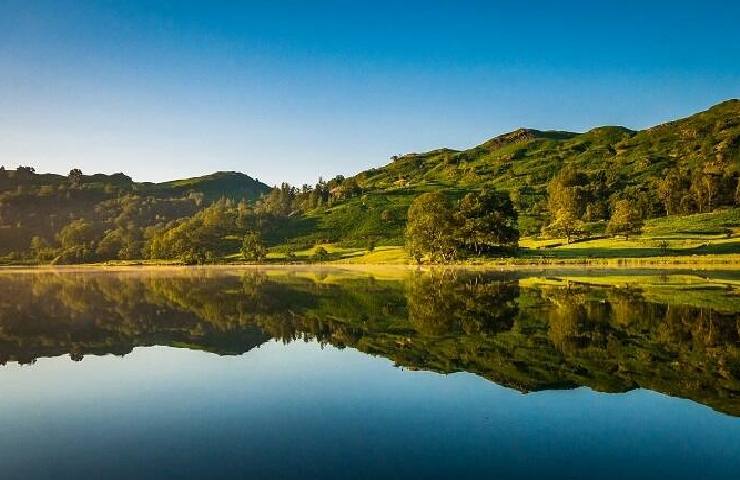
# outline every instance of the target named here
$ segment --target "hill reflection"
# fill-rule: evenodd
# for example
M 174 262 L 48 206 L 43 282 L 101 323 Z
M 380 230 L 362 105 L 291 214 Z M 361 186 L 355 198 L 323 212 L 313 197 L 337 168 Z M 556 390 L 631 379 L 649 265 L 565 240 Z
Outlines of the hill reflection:
M 587 386 L 598 391 L 622 392 L 641 387 L 690 399 L 740 417 L 740 309 L 737 283 L 678 277 L 659 277 L 611 280 L 607 277 L 588 279 L 546 278 L 487 273 L 451 272 L 409 273 L 401 279 L 274 272 L 206 273 L 196 270 L 183 273 L 5 273 L 0 276 L 0 362 L 30 364 L 40 357 L 68 354 L 76 361 L 87 355 L 124 354 L 139 346 L 163 345 L 204 350 L 222 355 L 241 354 L 272 338 L 284 341 L 314 340 L 341 348 L 349 346 L 366 353 L 386 357 L 404 367 L 448 373 L 466 371 L 523 391 Z

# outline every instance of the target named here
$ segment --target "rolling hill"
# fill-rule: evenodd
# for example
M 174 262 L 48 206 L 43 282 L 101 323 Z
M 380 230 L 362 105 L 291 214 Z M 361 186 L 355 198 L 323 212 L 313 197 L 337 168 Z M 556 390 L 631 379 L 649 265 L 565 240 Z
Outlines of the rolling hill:
M 468 192 L 485 188 L 509 191 L 520 213 L 520 227 L 525 235 L 537 234 L 546 220 L 547 184 L 566 165 L 592 177 L 602 175 L 609 194 L 645 202 L 646 218 L 666 216 L 657 194 L 657 184 L 671 170 L 698 172 L 709 165 L 721 164 L 725 170 L 721 173 L 736 180 L 740 169 L 740 100 L 734 99 L 723 102 L 695 115 L 638 131 L 619 126 L 602 126 L 582 133 L 559 131 L 543 131 L 522 128 L 493 138 L 467 150 L 439 149 L 423 153 L 413 153 L 392 157 L 392 161 L 383 167 L 366 170 L 346 179 L 357 183 L 363 192 L 351 198 L 338 200 L 327 207 L 307 211 L 293 232 L 287 231 L 281 241 L 298 245 L 307 245 L 320 241 L 357 245 L 365 242 L 368 237 L 377 238 L 380 244 L 401 244 L 406 210 L 416 195 L 440 189 L 456 199 Z

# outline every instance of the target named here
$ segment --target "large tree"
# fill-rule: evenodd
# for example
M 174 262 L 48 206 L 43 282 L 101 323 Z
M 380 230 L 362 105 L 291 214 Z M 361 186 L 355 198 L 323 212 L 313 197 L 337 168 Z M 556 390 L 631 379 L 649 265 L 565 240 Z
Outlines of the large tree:
M 564 208 L 556 212 L 556 213 L 552 222 L 543 229 L 543 233 L 552 237 L 566 237 L 566 243 L 570 243 L 574 236 L 582 235 L 584 224 L 571 210 Z
M 587 187 L 589 184 L 589 179 L 587 175 L 578 171 L 573 165 L 565 165 L 556 176 L 552 178 L 547 187 L 548 197 L 548 208 L 554 220 L 556 214 L 562 210 L 566 210 L 577 217 L 581 217 L 585 210 L 587 193 Z
M 448 200 L 441 192 L 420 194 L 413 202 L 408 211 L 408 219 L 406 231 L 406 246 L 410 255 L 420 263 L 425 257 L 432 261 L 449 261 L 455 258 L 457 251 L 454 239 L 454 229 L 452 208 Z
M 470 192 L 461 200 L 455 213 L 456 233 L 457 241 L 478 254 L 497 247 L 509 247 L 517 245 L 519 237 L 517 222 L 518 217 L 510 198 L 507 194 L 493 191 L 485 191 L 475 194 Z
M 87 247 L 91 244 L 95 237 L 95 233 L 91 224 L 87 221 L 83 219 L 77 219 L 68 224 L 60 230 L 56 237 L 62 248 L 66 249 L 78 247 L 82 246 Z

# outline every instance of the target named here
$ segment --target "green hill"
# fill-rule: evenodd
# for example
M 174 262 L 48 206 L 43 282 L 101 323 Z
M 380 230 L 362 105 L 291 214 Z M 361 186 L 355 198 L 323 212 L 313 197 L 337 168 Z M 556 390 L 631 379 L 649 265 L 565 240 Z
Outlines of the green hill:
M 38 245 L 51 247 L 56 243 L 63 228 L 76 222 L 87 227 L 79 240 L 98 244 L 111 233 L 117 242 L 136 245 L 121 257 L 141 258 L 141 251 L 148 229 L 165 227 L 172 222 L 191 216 L 214 201 L 222 197 L 235 201 L 255 201 L 270 190 L 268 186 L 247 175 L 236 172 L 220 172 L 210 175 L 163 183 L 137 183 L 124 174 L 69 175 L 37 174 L 29 167 L 20 167 L 15 170 L 0 169 L 0 256 L 8 256 L 10 260 L 27 256 L 33 248 L 31 242 L 36 236 Z M 116 245 L 116 257 L 122 247 Z
M 740 101 L 734 98 L 687 118 L 636 131 L 620 126 L 598 127 L 583 133 L 521 129 L 495 137 L 467 150 L 439 149 L 424 153 L 413 153 L 392 157 L 391 163 L 379 168 L 369 169 L 342 181 L 356 183 L 360 191 L 349 198 L 330 199 L 320 208 L 307 208 L 303 221 L 310 221 L 312 227 L 307 234 L 304 227 L 287 231 L 282 241 L 299 245 L 323 241 L 355 245 L 365 242 L 368 237 L 377 238 L 381 244 L 401 244 L 406 210 L 414 197 L 423 192 L 441 189 L 456 199 L 468 192 L 488 188 L 509 191 L 520 215 L 520 228 L 525 235 L 537 234 L 547 219 L 547 183 L 567 165 L 592 178 L 602 177 L 604 202 L 608 214 L 609 202 L 615 198 L 628 198 L 639 203 L 646 218 L 658 218 L 667 214 L 659 196 L 657 185 L 669 171 L 700 172 L 717 168 L 736 187 L 740 161 Z M 737 202 L 734 189 L 723 200 L 723 205 L 732 206 Z M 682 214 L 696 213 L 688 208 Z
M 426 182 L 437 182 L 443 185 L 478 188 L 484 185 L 511 189 L 520 187 L 543 188 L 548 180 L 565 164 L 571 164 L 585 171 L 596 171 L 608 168 L 626 176 L 631 182 L 636 183 L 661 174 L 666 169 L 677 166 L 694 167 L 718 155 L 723 155 L 736 164 L 740 161 L 740 100 L 728 100 L 693 116 L 640 131 L 634 131 L 618 126 L 604 126 L 582 133 L 521 129 L 496 137 L 468 150 L 460 151 L 444 149 L 418 154 L 402 155 L 384 167 L 357 174 L 358 183 L 365 188 L 391 188 L 402 183 L 409 185 L 422 185 Z

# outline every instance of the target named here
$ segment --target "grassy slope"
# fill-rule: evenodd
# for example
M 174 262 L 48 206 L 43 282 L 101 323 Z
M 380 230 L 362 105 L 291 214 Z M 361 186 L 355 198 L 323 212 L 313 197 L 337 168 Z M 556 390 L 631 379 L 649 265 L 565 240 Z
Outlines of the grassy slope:
M 679 215 L 648 220 L 641 235 L 626 240 L 622 238 L 596 238 L 566 245 L 565 239 L 540 240 L 531 238 L 523 238 L 520 242 L 521 252 L 519 258 L 512 259 L 506 263 L 553 262 L 592 259 L 614 259 L 633 258 L 655 263 L 671 262 L 692 263 L 705 260 L 740 263 L 740 240 L 740 208 L 729 208 L 709 214 Z M 372 252 L 367 252 L 363 246 L 342 246 L 325 242 L 322 246 L 329 252 L 329 261 L 344 263 L 378 264 L 411 263 L 402 246 L 379 246 Z M 297 260 L 309 260 L 316 247 L 295 251 Z M 285 257 L 282 248 L 273 248 L 267 260 L 284 261 Z M 469 259 L 467 263 L 479 263 L 486 264 L 487 260 Z M 661 247 L 661 241 L 666 241 L 669 249 L 666 254 Z M 731 239 L 724 232 L 729 229 L 733 232 Z

